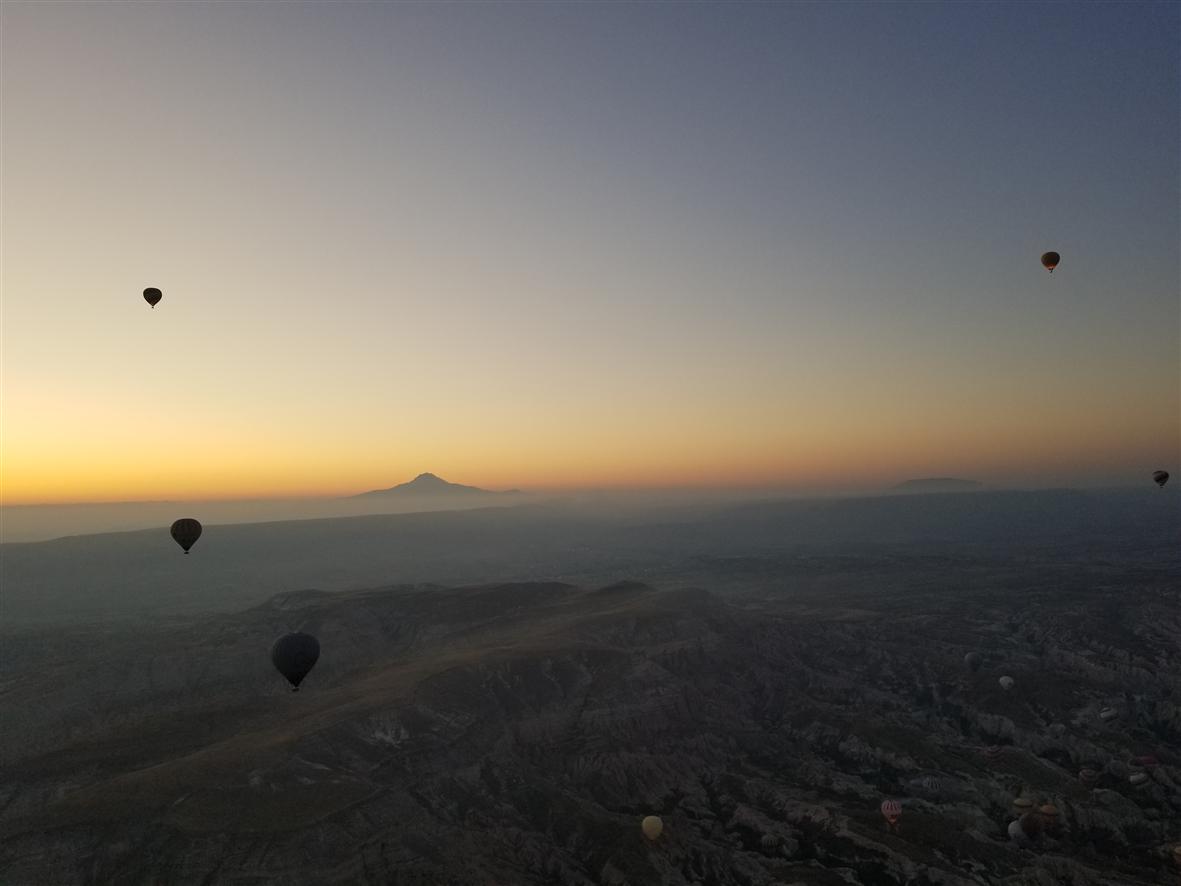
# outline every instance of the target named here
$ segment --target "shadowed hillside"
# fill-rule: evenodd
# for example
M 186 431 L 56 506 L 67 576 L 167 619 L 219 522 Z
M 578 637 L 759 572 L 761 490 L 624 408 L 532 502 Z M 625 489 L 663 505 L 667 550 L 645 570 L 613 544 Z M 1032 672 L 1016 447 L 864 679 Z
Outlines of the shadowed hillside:
M 1181 805 L 1181 713 L 1175 697 L 1181 624 L 1175 580 L 1123 577 L 1088 592 L 1058 582 L 946 592 L 918 589 L 885 593 L 870 579 L 837 595 L 827 588 L 774 592 L 738 607 L 706 591 L 625 582 L 593 590 L 557 583 L 285 594 L 244 612 L 151 629 L 82 629 L 29 634 L 6 646 L 0 872 L 7 882 L 138 883 L 164 877 L 171 883 L 744 883 L 1030 883 L 1160 883 Z M 300 694 L 287 692 L 265 656 L 272 637 L 295 628 L 317 634 L 325 652 Z M 1062 825 L 1023 850 L 1004 836 L 1018 793 L 1057 805 Z M 1160 759 L 1145 787 L 1130 786 L 1131 757 L 1150 752 Z M 877 808 L 884 795 L 904 800 L 901 829 L 888 834 Z M 661 814 L 666 834 L 653 846 L 639 836 L 640 817 Z M 1086 765 L 1101 772 L 1097 784 L 1084 786 L 1076 775 Z M 985 659 L 975 675 L 961 661 L 972 649 Z M 996 684 L 1002 672 L 1017 680 L 1008 694 Z M 1114 722 L 1097 718 L 1105 705 L 1119 710 Z
M 89 620 L 113 621 L 244 608 L 277 593 L 314 587 L 337 590 L 370 587 L 386 582 L 459 584 L 559 579 L 578 584 L 604 584 L 628 577 L 703 583 L 716 590 L 735 586 L 734 558 L 742 558 L 742 570 L 807 568 L 806 555 L 843 553 L 861 561 L 878 546 L 911 546 L 936 560 L 949 551 L 987 558 L 998 549 L 1033 558 L 1064 548 L 1071 557 L 1110 556 L 1148 565 L 1177 555 L 1176 539 L 1181 532 L 1181 502 L 1176 491 L 1155 489 L 1091 494 L 1071 491 L 980 493 L 772 502 L 736 506 L 620 510 L 538 506 L 237 525 L 208 525 L 190 557 L 182 556 L 163 525 L 159 530 L 66 538 L 48 542 L 0 545 L 0 576 L 4 589 L 1 627 Z M 762 581 L 737 583 L 757 590 Z

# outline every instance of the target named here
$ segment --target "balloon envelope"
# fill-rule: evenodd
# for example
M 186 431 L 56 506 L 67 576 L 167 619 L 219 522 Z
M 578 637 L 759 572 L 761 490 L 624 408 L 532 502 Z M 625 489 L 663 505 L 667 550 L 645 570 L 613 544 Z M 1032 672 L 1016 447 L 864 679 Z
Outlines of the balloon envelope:
M 275 667 L 291 684 L 294 691 L 298 691 L 299 685 L 316 664 L 320 653 L 320 645 L 315 637 L 305 633 L 299 632 L 288 634 L 276 640 L 271 649 L 271 658 Z
M 880 809 L 884 817 L 892 824 L 900 817 L 902 810 L 902 804 L 897 800 L 889 799 L 882 802 Z
M 657 816 L 646 816 L 641 823 L 641 829 L 643 834 L 648 840 L 653 841 L 657 840 L 661 836 L 663 829 L 662 819 Z
M 979 653 L 973 652 L 969 652 L 964 657 L 964 663 L 973 673 L 979 670 L 983 663 L 983 658 Z
M 1015 684 L 1014 678 L 1006 675 L 999 678 L 999 684 L 1003 689 L 1008 690 L 1012 688 Z
M 1019 821 L 1021 829 L 1027 837 L 1034 837 L 1041 833 L 1043 829 L 1043 821 L 1041 815 L 1032 811 L 1024 814 L 1020 817 Z
M 1060 261 L 1060 255 L 1056 252 L 1051 251 L 1044 253 L 1041 257 L 1041 263 L 1051 274 Z
M 1167 471 L 1159 470 L 1153 473 L 1153 479 L 1160 487 L 1164 487 L 1168 480 L 1170 475 Z
M 162 292 L 158 288 L 150 287 L 143 290 L 143 296 L 149 305 L 154 308 L 156 304 L 160 302 L 162 298 Z
M 186 555 L 202 534 L 202 526 L 198 520 L 190 518 L 177 519 L 171 526 L 170 531 L 172 537 L 182 548 Z

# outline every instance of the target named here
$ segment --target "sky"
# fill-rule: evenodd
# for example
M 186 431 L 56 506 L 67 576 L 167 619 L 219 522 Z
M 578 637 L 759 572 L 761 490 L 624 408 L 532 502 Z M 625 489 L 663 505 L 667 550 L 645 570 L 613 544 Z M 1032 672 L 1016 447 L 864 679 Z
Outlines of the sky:
M 840 491 L 946 474 L 1014 486 L 1142 484 L 1157 467 L 1181 473 L 1181 5 L 1153 4 L 6 3 L 0 13 L 0 501 L 9 504 L 350 494 L 407 480 L 422 471 L 487 488 L 741 486 Z M 1063 256 L 1052 276 L 1038 262 L 1050 248 Z M 149 285 L 165 293 L 154 311 L 140 297 Z

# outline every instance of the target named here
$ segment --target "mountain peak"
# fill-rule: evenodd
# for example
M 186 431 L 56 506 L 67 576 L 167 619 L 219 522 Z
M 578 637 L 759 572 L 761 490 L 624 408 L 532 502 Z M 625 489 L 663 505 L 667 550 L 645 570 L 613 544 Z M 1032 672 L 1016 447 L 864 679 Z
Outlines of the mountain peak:
M 413 480 L 389 488 L 370 491 L 360 495 L 364 496 L 410 494 L 471 494 L 494 495 L 509 494 L 491 491 L 472 486 L 468 486 L 449 482 L 430 472 L 419 473 Z

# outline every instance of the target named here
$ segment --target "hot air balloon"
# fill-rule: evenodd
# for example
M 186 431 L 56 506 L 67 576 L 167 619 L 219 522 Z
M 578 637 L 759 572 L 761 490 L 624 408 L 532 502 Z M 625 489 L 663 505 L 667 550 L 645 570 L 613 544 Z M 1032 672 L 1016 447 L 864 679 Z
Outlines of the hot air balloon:
M 781 842 L 780 838 L 776 835 L 772 834 L 764 834 L 761 838 L 760 843 L 763 849 L 768 851 L 772 851 L 776 849 L 780 846 Z
M 1041 263 L 1051 274 L 1060 262 L 1060 255 L 1056 252 L 1051 251 L 1044 253 L 1041 257 Z
M 921 780 L 921 785 L 926 792 L 936 794 L 940 792 L 942 788 L 942 782 L 936 777 L 928 775 Z
M 1026 845 L 1030 842 L 1028 837 L 1022 829 L 1020 819 L 1011 822 L 1008 827 L 1007 831 L 1010 838 L 1015 842 L 1022 845 Z
M 1152 476 L 1154 481 L 1161 487 L 1163 488 L 1167 482 L 1170 476 L 1168 472 L 1163 470 L 1159 470 L 1154 472 Z
M 1129 782 L 1134 786 L 1140 786 L 1148 782 L 1148 775 L 1144 772 L 1135 772 L 1129 776 Z
M 895 828 L 902 811 L 902 805 L 898 800 L 890 799 L 883 801 L 880 807 L 882 815 L 884 816 L 890 828 Z
M 644 836 L 650 841 L 654 842 L 661 836 L 663 829 L 663 823 L 660 817 L 652 815 L 644 817 L 641 823 L 641 829 Z
M 1041 834 L 1044 823 L 1040 813 L 1031 811 L 1023 814 L 1019 819 L 1020 826 L 1025 835 L 1031 839 L 1035 838 Z
M 983 749 L 983 753 L 986 758 L 990 760 L 998 760 L 1003 753 L 1003 748 L 998 745 L 991 745 Z
M 1030 798 L 1023 796 L 1019 796 L 1013 800 L 1014 807 L 1021 813 L 1027 812 L 1033 808 L 1033 802 Z
M 1007 691 L 1013 688 L 1015 681 L 1011 676 L 1005 675 L 1000 677 L 998 681 L 1000 686 Z
M 172 538 L 179 544 L 187 555 L 192 547 L 202 535 L 202 526 L 198 520 L 190 518 L 183 518 L 175 521 L 171 526 L 170 530 Z
M 1089 768 L 1082 768 L 1079 773 L 1079 780 L 1085 784 L 1093 784 L 1098 780 L 1099 774 L 1096 770 Z
M 1108 707 L 1101 710 L 1099 714 L 1100 719 L 1104 721 L 1109 721 L 1118 717 L 1118 712 L 1113 708 Z
M 1047 803 L 1042 805 L 1039 809 L 1044 825 L 1046 829 L 1052 831 L 1056 829 L 1058 822 L 1058 810 L 1053 804 Z
M 306 633 L 298 632 L 284 635 L 275 641 L 271 649 L 271 660 L 278 671 L 291 683 L 293 692 L 299 691 L 300 684 L 317 662 L 320 652 L 320 645 L 316 638 Z
M 969 652 L 964 657 L 964 663 L 973 673 L 979 671 L 983 663 L 983 658 L 978 652 Z
M 143 296 L 146 302 L 154 309 L 155 305 L 161 301 L 162 297 L 161 289 L 150 287 L 143 290 Z

